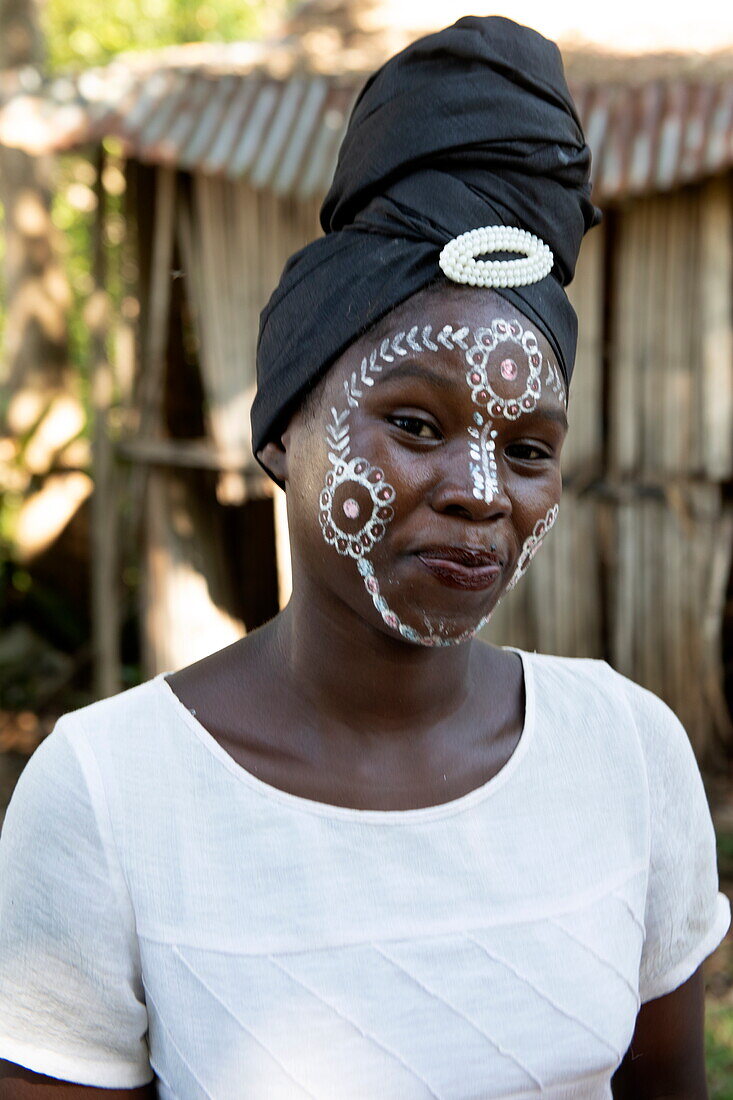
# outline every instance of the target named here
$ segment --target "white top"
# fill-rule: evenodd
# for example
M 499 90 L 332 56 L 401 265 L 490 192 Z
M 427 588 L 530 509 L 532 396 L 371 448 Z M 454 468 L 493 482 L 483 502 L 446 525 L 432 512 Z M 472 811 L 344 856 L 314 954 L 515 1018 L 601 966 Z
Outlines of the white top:
M 404 811 L 361 811 L 322 804 L 279 791 L 242 770 L 180 703 L 162 677 L 63 718 L 24 771 L 8 812 L 0 848 L 0 1056 L 53 1076 L 106 1087 L 136 1087 L 156 1075 L 163 1100 L 357 1100 L 486 1100 L 497 1097 L 609 1098 L 611 1076 L 629 1045 L 640 1002 L 668 993 L 688 978 L 722 938 L 729 924 L 729 903 L 717 893 L 714 836 L 699 774 L 684 731 L 666 706 L 601 663 L 524 654 L 526 723 L 515 754 L 497 776 L 466 796 L 435 807 Z

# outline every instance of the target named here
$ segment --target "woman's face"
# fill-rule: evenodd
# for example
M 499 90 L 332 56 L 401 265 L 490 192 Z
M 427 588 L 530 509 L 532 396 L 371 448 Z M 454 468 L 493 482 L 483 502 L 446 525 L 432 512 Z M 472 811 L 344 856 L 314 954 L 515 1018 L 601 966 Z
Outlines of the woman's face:
M 490 291 L 441 286 L 421 291 L 353 345 L 334 363 L 308 412 L 296 414 L 286 433 L 288 505 L 296 583 L 301 570 L 319 587 L 324 586 L 378 628 L 415 645 L 453 645 L 474 635 L 505 592 L 517 582 L 555 518 L 561 492 L 560 453 L 567 428 L 565 386 L 546 339 L 506 301 Z

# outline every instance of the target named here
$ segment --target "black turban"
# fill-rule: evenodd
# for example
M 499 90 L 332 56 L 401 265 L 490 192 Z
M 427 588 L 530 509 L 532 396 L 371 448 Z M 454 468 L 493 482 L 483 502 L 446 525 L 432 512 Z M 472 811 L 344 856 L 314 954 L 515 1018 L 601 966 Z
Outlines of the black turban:
M 281 431 L 304 394 L 350 344 L 395 307 L 440 276 L 439 253 L 448 241 L 468 230 L 496 224 L 527 229 L 549 245 L 555 257 L 552 273 L 530 287 L 495 288 L 547 335 L 567 382 L 572 374 L 578 323 L 563 288 L 572 278 L 583 235 L 601 216 L 590 200 L 590 154 L 567 86 L 558 48 L 536 32 L 502 17 L 465 17 L 447 29 L 419 40 L 390 60 L 369 79 L 356 102 L 341 149 L 334 179 L 320 213 L 325 235 L 292 256 L 261 318 L 257 358 L 258 390 L 252 409 L 253 447 L 256 452 Z

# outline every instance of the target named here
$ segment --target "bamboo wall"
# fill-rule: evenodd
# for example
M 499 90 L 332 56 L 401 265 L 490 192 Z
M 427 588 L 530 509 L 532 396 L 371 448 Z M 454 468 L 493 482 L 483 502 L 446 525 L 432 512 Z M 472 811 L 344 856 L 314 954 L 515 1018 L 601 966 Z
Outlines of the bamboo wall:
M 278 281 L 286 259 L 319 233 L 318 214 L 320 202 L 298 202 L 221 179 L 200 175 L 194 177 L 190 200 L 179 203 L 178 227 L 184 271 L 190 282 L 203 383 L 206 395 L 208 424 L 211 437 L 223 456 L 232 455 L 234 466 L 251 453 L 249 412 L 256 385 L 255 351 L 260 312 Z M 220 498 L 230 500 L 244 497 L 233 476 L 221 487 Z
M 211 177 L 172 175 L 168 169 L 155 173 L 154 196 L 147 180 L 137 204 L 155 199 L 155 234 L 169 239 L 152 243 L 150 256 L 140 258 L 150 277 L 141 281 L 146 327 L 141 365 L 143 375 L 166 374 L 160 349 L 168 311 L 173 310 L 173 326 L 184 323 L 165 294 L 173 259 L 177 260 L 195 336 L 203 396 L 206 445 L 199 439 L 171 439 L 162 424 L 164 399 L 143 434 L 149 437 L 127 455 L 147 465 L 144 520 L 143 662 L 145 676 L 180 667 L 232 642 L 245 631 L 246 616 L 232 591 L 244 587 L 233 560 L 228 571 L 221 559 L 222 516 L 214 514 L 210 523 L 200 521 L 206 509 L 256 508 L 257 522 L 240 521 L 239 527 L 261 543 L 263 555 L 276 553 L 282 604 L 289 594 L 289 556 L 284 508 L 270 509 L 270 524 L 255 503 L 265 495 L 281 494 L 258 469 L 251 454 L 249 409 L 256 385 L 255 348 L 260 312 L 280 276 L 286 258 L 317 234 L 319 202 L 301 203 Z M 254 585 L 268 582 L 273 562 L 258 560 L 253 558 Z M 168 387 L 175 389 L 179 377 L 168 340 Z M 216 472 L 216 493 L 212 496 L 206 470 Z M 258 609 L 257 593 L 250 592 L 249 606 Z M 245 549 L 231 549 L 241 560 Z
M 701 758 L 731 732 L 723 682 L 722 635 L 726 590 L 731 573 L 733 448 L 733 232 L 729 178 L 672 194 L 636 199 L 609 212 L 605 224 L 591 233 L 584 243 L 571 296 L 579 317 L 580 340 L 569 408 L 570 430 L 563 457 L 565 488 L 559 522 L 518 588 L 500 605 L 486 633 L 491 639 L 542 651 L 606 658 L 619 670 L 663 696 L 681 717 Z M 317 232 L 317 201 L 303 204 L 221 180 L 195 177 L 178 204 L 175 225 L 197 335 L 209 433 L 219 456 L 232 456 L 219 500 L 242 500 L 235 468 L 249 448 L 249 407 L 255 380 L 254 354 L 259 312 L 277 281 L 285 259 Z M 185 597 L 171 578 L 149 598 L 172 606 Z M 174 645 L 162 662 L 168 669 L 179 663 Z M 281 528 L 279 562 L 282 573 L 288 570 Z M 172 611 L 160 629 L 177 621 Z
M 610 601 L 611 659 L 616 667 L 664 697 L 682 719 L 700 756 L 711 749 L 713 734 L 729 739 L 729 720 L 722 694 L 722 631 L 726 591 L 731 568 L 731 499 L 725 495 L 733 477 L 733 368 L 732 269 L 733 227 L 729 178 L 674 194 L 636 202 L 618 213 L 613 272 L 613 311 L 610 330 L 612 361 L 609 373 L 609 479 L 617 495 L 616 505 L 614 581 Z

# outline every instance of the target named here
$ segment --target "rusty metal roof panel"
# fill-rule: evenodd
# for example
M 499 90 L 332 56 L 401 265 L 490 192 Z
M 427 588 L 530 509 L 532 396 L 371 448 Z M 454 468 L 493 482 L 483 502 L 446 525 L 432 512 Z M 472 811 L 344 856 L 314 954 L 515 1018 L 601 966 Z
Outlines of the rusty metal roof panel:
M 305 81 L 299 77 L 294 77 L 281 88 L 276 109 L 273 114 L 266 133 L 257 151 L 257 155 L 249 174 L 250 181 L 254 187 L 260 189 L 272 185 L 274 172 L 284 152 L 291 133 L 297 132 L 304 123 L 301 110 L 304 101 Z
M 154 125 L 159 115 L 166 113 L 175 88 L 175 73 L 170 70 L 145 74 L 145 78 L 136 86 L 129 87 L 123 103 L 116 103 L 112 111 L 98 119 L 94 127 L 94 136 L 103 136 L 109 133 L 113 133 L 122 138 L 125 147 L 132 155 L 139 156 L 144 160 L 141 137 L 148 125 Z
M 704 164 L 707 171 L 712 173 L 720 170 L 729 164 L 733 157 L 731 149 L 731 138 L 733 134 L 733 81 L 729 84 L 723 85 L 719 88 L 711 115 L 706 149 L 704 156 Z
M 189 89 L 190 78 L 186 74 L 177 73 L 171 83 L 164 101 L 160 104 L 159 108 L 141 122 L 136 139 L 136 147 L 145 158 L 155 158 L 157 154 L 164 156 L 164 150 L 159 147 L 165 140 L 180 110 L 184 109 Z M 125 122 L 129 126 L 129 119 L 122 115 Z
M 326 81 L 321 78 L 310 79 L 308 86 L 305 90 L 299 114 L 298 125 L 293 129 L 280 160 L 278 170 L 272 182 L 272 189 L 276 194 L 283 195 L 291 193 L 300 168 L 319 121 L 328 90 Z
M 609 122 L 608 95 L 605 89 L 598 89 L 585 97 L 584 111 L 580 115 L 585 118 L 585 127 L 586 139 L 592 151 L 594 166 L 600 157 L 600 152 L 604 146 Z
M 639 86 L 583 86 L 576 89 L 579 110 L 594 156 L 594 183 L 598 200 L 607 201 L 655 190 L 666 190 L 733 165 L 733 73 L 721 104 L 721 86 L 680 81 L 655 81 Z M 255 188 L 268 188 L 280 195 L 295 194 L 304 199 L 326 192 L 336 163 L 338 150 L 358 87 L 324 77 L 294 77 L 285 82 L 264 81 L 244 111 L 236 108 L 237 96 L 229 97 L 227 110 L 234 109 L 238 139 L 223 156 L 221 143 L 217 158 L 187 158 L 185 167 L 222 173 L 232 179 L 248 179 Z M 226 130 L 227 111 L 217 123 Z
M 184 95 L 178 102 L 166 135 L 153 147 L 140 147 L 140 158 L 154 163 L 158 160 L 172 166 L 177 166 L 204 110 L 211 94 L 212 83 L 195 74 L 190 74 L 185 85 Z M 134 147 L 134 138 L 124 126 L 124 118 L 121 123 Z
M 302 72 L 281 79 L 257 69 L 215 71 L 201 64 L 168 66 L 158 69 L 117 61 L 106 68 L 33 87 L 20 80 L 14 90 L 5 80 L 0 88 L 0 141 L 36 152 L 62 150 L 110 135 L 120 137 L 127 153 L 142 160 L 251 182 L 254 187 L 272 189 L 276 194 L 314 197 L 327 191 L 351 107 L 365 76 L 361 73 L 333 75 Z M 601 202 L 672 188 L 733 167 L 733 61 L 729 71 L 664 73 L 651 78 L 642 67 L 635 85 L 633 63 L 626 82 L 592 78 L 571 84 L 593 156 L 595 197 Z
M 277 106 L 279 95 L 279 87 L 275 82 L 268 80 L 261 85 L 254 99 L 244 127 L 232 152 L 231 158 L 226 168 L 226 174 L 231 178 L 242 178 L 249 170 L 255 161 L 267 127 Z
M 635 192 L 645 189 L 649 184 L 657 151 L 657 141 L 658 125 L 663 105 L 662 88 L 655 82 L 642 89 L 638 99 L 637 108 L 639 113 L 629 151 L 628 174 L 628 187 Z
M 708 82 L 683 78 L 663 81 L 655 80 L 636 86 L 599 87 L 581 106 L 580 114 L 593 155 L 593 180 L 597 200 L 607 202 L 633 195 L 668 190 L 733 167 L 733 72 L 729 81 Z
M 657 187 L 661 190 L 668 190 L 673 184 L 679 174 L 686 118 L 686 88 L 682 85 L 674 85 L 668 91 L 668 97 L 660 127 L 655 179 Z
M 240 82 L 225 112 L 218 122 L 213 142 L 201 162 L 202 171 L 208 174 L 217 174 L 224 173 L 231 160 L 234 147 L 239 138 L 248 115 L 249 110 L 259 88 L 254 80 Z
M 312 141 L 302 164 L 300 177 L 295 185 L 296 194 L 303 199 L 324 195 L 328 189 L 336 164 L 339 149 L 356 93 L 355 89 L 333 88 L 324 102 Z
M 178 158 L 179 167 L 189 169 L 198 169 L 216 138 L 219 126 L 226 116 L 238 83 L 235 77 L 226 75 L 216 81 L 206 80 L 207 94 L 198 117 L 185 145 L 181 148 Z

